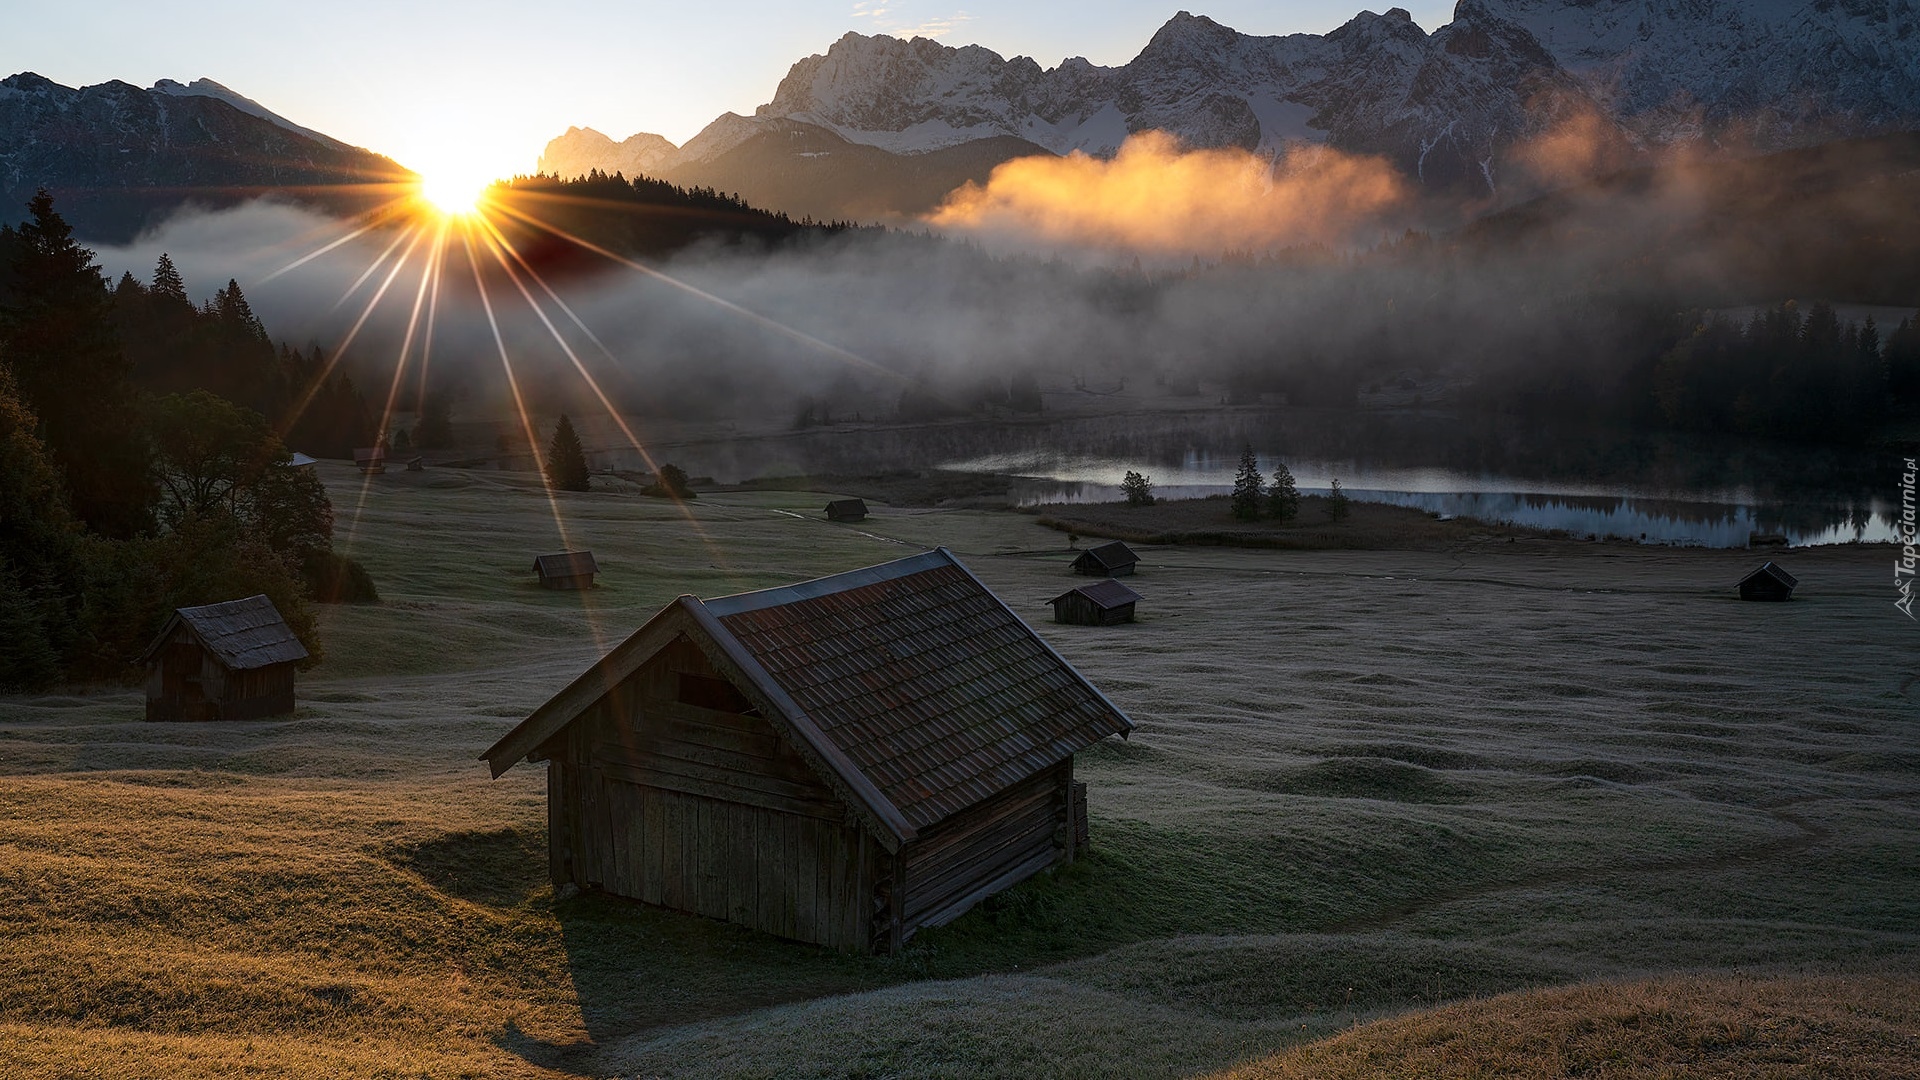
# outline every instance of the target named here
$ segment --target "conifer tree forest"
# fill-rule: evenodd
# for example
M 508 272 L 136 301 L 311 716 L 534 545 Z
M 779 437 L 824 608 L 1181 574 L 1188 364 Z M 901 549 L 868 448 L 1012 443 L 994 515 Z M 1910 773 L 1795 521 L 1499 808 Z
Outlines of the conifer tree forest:
M 0 689 L 29 689 L 65 680 L 120 679 L 172 609 L 266 593 L 318 659 L 312 602 L 372 598 L 365 573 L 331 550 L 332 508 L 317 477 L 291 465 L 290 442 L 321 455 L 344 455 L 371 440 L 373 428 L 366 402 L 343 374 L 330 374 L 324 355 L 275 344 L 233 280 L 200 307 L 191 303 L 182 270 L 163 254 L 147 284 L 127 275 L 111 288 L 44 191 L 29 202 L 27 221 L 0 228 Z

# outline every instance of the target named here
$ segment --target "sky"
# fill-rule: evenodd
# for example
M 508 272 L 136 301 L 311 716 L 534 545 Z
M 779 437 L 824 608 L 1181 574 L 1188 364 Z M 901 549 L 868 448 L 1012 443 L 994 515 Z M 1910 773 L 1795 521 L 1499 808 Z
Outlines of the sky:
M 572 126 L 592 127 L 618 140 L 646 130 L 681 144 L 724 111 L 748 114 L 768 100 L 793 62 L 826 48 L 846 31 L 936 37 L 948 45 L 981 44 L 1005 56 L 1028 55 L 1047 67 L 1076 54 L 1107 66 L 1128 62 L 1181 5 L 1248 34 L 1324 33 L 1361 11 L 1365 0 L 1096 0 L 841 0 L 837 2 L 582 0 L 506 3 L 495 0 L 306 0 L 200 0 L 186 6 L 139 0 L 91 0 L 15 10 L 0 41 L 0 76 L 29 70 L 71 87 L 119 79 L 145 88 L 161 78 L 215 80 L 297 123 L 382 153 L 430 176 L 453 171 L 502 175 L 529 170 L 546 142 Z M 1398 1 L 1429 32 L 1450 19 L 1454 0 Z

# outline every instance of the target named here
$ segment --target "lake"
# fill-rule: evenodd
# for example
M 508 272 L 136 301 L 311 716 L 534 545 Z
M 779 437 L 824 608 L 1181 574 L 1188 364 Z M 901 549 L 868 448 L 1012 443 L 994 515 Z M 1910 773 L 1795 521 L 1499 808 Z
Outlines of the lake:
M 1781 535 L 1794 545 L 1892 541 L 1896 536 L 1903 458 L 1867 450 L 1793 445 L 1757 440 L 1634 432 L 1430 410 L 1347 411 L 1294 408 L 1223 407 L 1091 415 L 953 421 L 916 425 L 855 425 L 657 444 L 654 451 L 689 471 L 728 482 L 794 473 L 846 475 L 934 468 L 1012 476 L 1010 498 L 1017 504 L 1116 501 L 1125 471 L 1149 475 L 1162 498 L 1200 497 L 1229 491 L 1242 448 L 1251 445 L 1265 474 L 1276 460 L 1286 461 L 1303 493 L 1324 493 L 1336 477 L 1352 498 L 1591 536 L 1690 546 L 1745 547 L 1754 534 Z

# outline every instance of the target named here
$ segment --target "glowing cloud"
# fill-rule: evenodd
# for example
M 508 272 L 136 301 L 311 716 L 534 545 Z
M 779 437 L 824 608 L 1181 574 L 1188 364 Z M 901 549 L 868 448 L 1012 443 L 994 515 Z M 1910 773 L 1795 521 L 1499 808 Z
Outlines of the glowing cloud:
M 1169 134 L 1148 131 L 1128 138 L 1111 161 L 1076 153 L 1063 158 L 1037 156 L 1011 160 L 995 168 L 985 187 L 971 183 L 953 192 L 928 221 L 938 227 L 1008 240 L 1036 240 L 1048 244 L 1171 254 L 1218 254 L 1224 250 L 1262 251 L 1307 244 L 1339 245 L 1378 228 L 1385 216 L 1407 204 L 1405 181 L 1386 162 L 1319 147 L 1300 147 L 1276 161 L 1238 149 L 1188 150 Z

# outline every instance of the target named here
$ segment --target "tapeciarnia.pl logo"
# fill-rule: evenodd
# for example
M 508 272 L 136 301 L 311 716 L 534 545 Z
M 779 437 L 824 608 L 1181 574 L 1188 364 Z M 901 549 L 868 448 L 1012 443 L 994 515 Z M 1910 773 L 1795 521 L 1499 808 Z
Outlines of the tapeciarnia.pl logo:
M 1902 550 L 1895 564 L 1895 585 L 1901 597 L 1895 601 L 1896 608 L 1913 620 L 1920 621 L 1915 615 L 1913 608 L 1915 598 L 1913 590 L 1916 571 L 1916 507 L 1915 502 L 1916 474 L 1920 474 L 1920 466 L 1915 458 L 1906 458 L 1901 479 L 1902 499 L 1901 515 L 1894 528 Z

